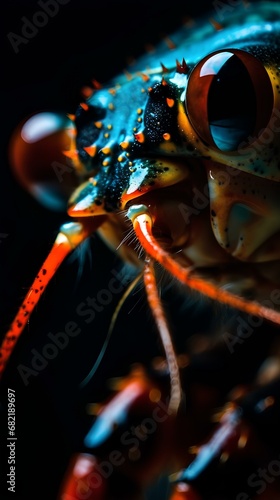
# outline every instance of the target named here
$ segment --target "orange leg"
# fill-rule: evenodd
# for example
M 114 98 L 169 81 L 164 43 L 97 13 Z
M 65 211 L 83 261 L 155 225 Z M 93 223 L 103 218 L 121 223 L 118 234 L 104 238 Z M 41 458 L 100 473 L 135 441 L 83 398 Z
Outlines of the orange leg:
M 170 254 L 160 247 L 157 241 L 153 236 L 152 231 L 152 220 L 149 214 L 148 208 L 144 205 L 137 205 L 129 208 L 127 216 L 132 220 L 135 232 L 139 241 L 148 254 L 154 258 L 158 262 L 169 272 L 184 284 L 215 300 L 252 315 L 262 317 L 276 324 L 280 324 L 280 312 L 272 310 L 258 303 L 247 300 L 217 286 L 198 277 L 191 276 L 191 272 L 189 268 L 182 267 Z
M 153 262 L 148 256 L 145 261 L 144 276 L 144 282 L 150 309 L 155 319 L 165 352 L 170 374 L 171 392 L 169 405 L 169 409 L 176 413 L 180 404 L 181 398 L 181 388 L 179 370 L 176 357 L 174 350 L 172 341 L 166 318 L 158 293 Z
M 49 282 L 54 275 L 60 265 L 70 252 L 71 252 L 95 230 L 103 221 L 104 217 L 97 217 L 89 221 L 87 218 L 86 223 L 73 222 L 62 225 L 51 250 L 45 261 L 41 267 L 37 275 L 23 301 L 9 329 L 4 338 L 0 347 L 0 378 L 1 378 L 12 353 L 19 338 L 31 314 Z

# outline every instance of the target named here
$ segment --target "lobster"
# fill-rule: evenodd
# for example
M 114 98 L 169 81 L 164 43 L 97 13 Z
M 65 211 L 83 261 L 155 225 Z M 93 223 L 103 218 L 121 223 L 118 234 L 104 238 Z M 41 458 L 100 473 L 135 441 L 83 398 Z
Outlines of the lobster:
M 279 5 L 272 3 L 243 4 L 230 9 L 230 15 L 220 11 L 221 23 L 212 15 L 192 25 L 193 20 L 159 44 L 156 51 L 142 57 L 127 70 L 104 85 L 94 79 L 92 89 L 84 88 L 84 99 L 73 114 L 43 112 L 26 119 L 13 134 L 10 145 L 10 162 L 20 183 L 48 209 L 67 211 L 69 218 L 61 227 L 51 250 L 22 302 L 1 346 L 0 370 L 4 380 L 17 343 L 24 329 L 33 330 L 33 312 L 41 296 L 49 292 L 58 268 L 70 253 L 83 256 L 87 243 L 98 264 L 108 254 L 114 264 L 101 271 L 102 279 L 94 295 L 83 287 L 72 303 L 72 309 L 66 302 L 67 321 L 51 332 L 26 347 L 29 363 L 18 360 L 16 370 L 23 388 L 49 383 L 49 378 L 58 379 L 53 361 L 75 349 L 75 340 L 89 327 L 91 338 L 88 344 L 90 370 L 84 371 L 80 387 L 84 400 L 83 405 L 73 408 L 67 426 L 73 427 L 79 422 L 73 447 L 76 451 L 68 468 L 63 465 L 64 479 L 57 484 L 58 499 L 136 499 L 168 496 L 173 500 L 279 498 L 279 421 L 279 333 L 280 311 L 278 238 L 279 104 Z M 126 354 L 114 360 L 114 347 L 122 342 L 126 343 Z M 56 311 L 54 303 L 42 313 L 45 318 Z M 63 283 L 68 279 L 68 267 L 64 267 Z M 139 305 L 142 301 L 148 311 L 144 316 Z M 100 331 L 103 339 L 97 339 L 94 333 Z M 110 370 L 104 361 L 110 357 Z M 134 338 L 141 338 L 141 348 Z

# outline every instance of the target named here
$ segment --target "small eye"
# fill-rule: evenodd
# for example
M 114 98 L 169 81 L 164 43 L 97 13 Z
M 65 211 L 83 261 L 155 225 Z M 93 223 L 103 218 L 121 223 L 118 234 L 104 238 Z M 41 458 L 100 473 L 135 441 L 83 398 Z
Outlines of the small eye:
M 202 59 L 194 68 L 189 79 L 186 96 L 186 109 L 191 123 L 198 134 L 208 145 L 213 146 L 222 151 L 235 151 L 258 135 L 261 130 L 267 126 L 272 112 L 273 104 L 273 89 L 267 71 L 259 60 L 245 51 L 234 49 L 215 52 Z

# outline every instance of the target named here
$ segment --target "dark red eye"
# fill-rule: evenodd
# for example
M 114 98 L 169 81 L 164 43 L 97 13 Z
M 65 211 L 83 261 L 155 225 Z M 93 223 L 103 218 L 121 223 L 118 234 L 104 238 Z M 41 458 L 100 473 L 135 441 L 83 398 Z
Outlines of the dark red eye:
M 250 54 L 244 51 L 235 49 L 229 49 L 212 53 L 200 61 L 193 70 L 189 79 L 186 96 L 186 109 L 191 123 L 198 134 L 208 145 L 213 146 L 222 151 L 236 151 L 244 142 L 249 143 L 267 125 L 271 115 L 273 106 L 273 90 L 268 73 L 260 61 Z

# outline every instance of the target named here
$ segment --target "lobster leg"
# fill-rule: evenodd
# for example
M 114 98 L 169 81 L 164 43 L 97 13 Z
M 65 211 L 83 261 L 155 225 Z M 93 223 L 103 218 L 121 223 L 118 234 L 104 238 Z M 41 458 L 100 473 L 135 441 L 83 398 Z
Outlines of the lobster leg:
M 86 223 L 74 222 L 63 224 L 49 253 L 27 293 L 11 325 L 2 342 L 0 349 L 0 380 L 2 375 L 18 340 L 31 314 L 48 284 L 58 268 L 67 256 L 70 253 L 90 235 L 104 221 L 104 216 L 91 218 L 90 222 L 87 218 Z
M 159 331 L 162 342 L 165 352 L 170 374 L 171 392 L 170 396 L 169 409 L 176 413 L 180 404 L 181 398 L 181 390 L 179 369 L 174 349 L 166 318 L 158 295 L 153 263 L 151 259 L 147 257 L 145 262 L 144 275 L 144 281 L 149 304 Z
M 257 384 L 253 391 L 235 397 L 223 407 L 222 411 L 213 416 L 213 421 L 218 419 L 218 423 L 215 429 L 211 432 L 210 436 L 202 445 L 197 447 L 196 457 L 182 470 L 170 476 L 170 481 L 174 483 L 174 493 L 170 500 L 192 500 L 201 497 L 192 495 L 196 494 L 204 497 L 209 489 L 209 484 L 219 484 L 219 477 L 236 465 L 237 461 L 242 461 L 246 471 L 246 462 L 250 464 L 249 471 L 256 466 L 257 472 L 261 476 L 263 469 L 257 467 L 256 463 L 269 467 L 274 461 L 275 454 L 278 460 L 279 446 L 277 436 L 279 417 L 279 390 L 280 378 L 276 377 L 264 385 Z M 264 500 L 279 499 L 279 482 L 276 476 L 272 480 L 268 477 L 266 487 L 258 491 L 258 497 Z M 243 480 L 244 489 L 254 487 L 250 480 L 250 473 Z M 269 431 L 265 425 L 269 417 L 273 439 L 269 438 Z M 249 498 L 249 494 L 240 492 L 240 495 L 235 493 L 234 498 Z M 219 463 L 219 467 L 213 465 Z M 224 498 L 219 494 L 218 498 Z M 256 499 L 256 495 L 250 497 Z

